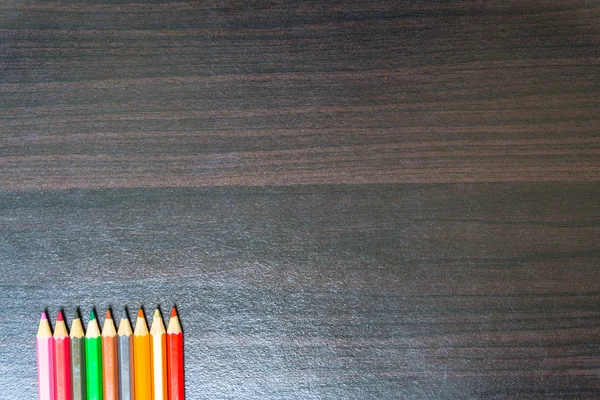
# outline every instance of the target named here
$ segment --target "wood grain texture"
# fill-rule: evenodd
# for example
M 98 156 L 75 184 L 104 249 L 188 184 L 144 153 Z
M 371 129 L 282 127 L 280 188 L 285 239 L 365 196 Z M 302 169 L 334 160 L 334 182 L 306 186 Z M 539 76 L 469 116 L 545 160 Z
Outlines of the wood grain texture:
M 36 394 L 34 337 L 40 311 L 46 307 L 53 317 L 62 306 L 70 317 L 76 305 L 84 310 L 144 306 L 150 313 L 158 303 L 164 313 L 177 303 L 185 335 L 187 399 L 600 399 L 600 5 L 592 1 L 515 2 L 445 1 L 247 2 L 243 1 L 119 2 L 110 0 L 54 2 L 9 0 L 0 3 L 0 388 L 0 400 L 34 399 Z
M 600 293 L 598 240 L 599 184 L 547 184 L 387 185 L 270 188 L 140 189 L 9 193 L 0 202 L 0 264 L 3 268 L 2 347 L 2 384 L 13 398 L 30 398 L 35 388 L 34 354 L 31 337 L 20 335 L 24 323 L 10 318 L 15 315 L 34 331 L 37 310 L 47 305 L 53 314 L 60 307 L 112 307 L 162 304 L 164 312 L 173 302 L 178 305 L 185 333 L 187 395 L 190 399 L 373 398 L 594 398 L 600 389 L 599 364 Z M 17 358 L 13 357 L 22 348 L 32 349 Z
M 596 181 L 600 179 L 600 95 L 600 6 L 590 1 L 557 1 L 547 5 L 536 2 L 390 2 L 361 0 L 342 4 L 295 2 L 163 2 L 121 4 L 96 2 L 85 3 L 5 2 L 1 7 L 0 48 L 2 52 L 0 188 L 9 189 L 324 184 L 526 181 Z

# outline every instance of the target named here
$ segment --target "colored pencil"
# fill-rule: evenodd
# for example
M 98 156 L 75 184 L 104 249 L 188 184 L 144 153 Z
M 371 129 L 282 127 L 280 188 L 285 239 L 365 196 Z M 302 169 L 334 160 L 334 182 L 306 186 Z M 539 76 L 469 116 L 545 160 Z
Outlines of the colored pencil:
M 150 331 L 152 344 L 153 386 L 153 390 L 154 400 L 167 400 L 167 369 L 166 360 L 167 356 L 166 345 L 166 333 L 160 310 L 157 308 L 154 313 L 153 320 Z
M 118 367 L 118 338 L 113 319 L 109 310 L 107 310 L 102 331 L 102 362 L 103 384 L 103 392 L 104 400 L 119 400 L 119 392 L 118 388 L 119 384 Z
M 136 324 L 134 332 L 134 368 L 135 376 L 134 380 L 135 388 L 135 400 L 152 400 L 152 387 L 151 340 L 143 313 L 142 308 L 138 312 Z
M 134 400 L 134 371 L 133 367 L 134 363 L 133 354 L 133 334 L 126 310 L 124 310 L 119 324 L 118 335 L 119 344 L 118 348 L 119 362 L 119 382 L 120 400 Z
M 56 400 L 55 373 L 54 356 L 54 341 L 48 319 L 44 311 L 41 315 L 36 341 L 38 376 L 38 400 Z
M 70 341 L 66 326 L 62 312 L 58 312 L 54 335 L 55 357 L 56 389 L 56 400 L 71 400 L 71 370 Z
M 79 313 L 76 311 L 74 319 L 72 323 L 70 335 L 71 355 L 71 370 L 72 398 L 74 400 L 86 400 L 86 388 L 85 365 L 85 336 Z
M 86 363 L 86 384 L 87 400 L 103 400 L 102 364 L 102 339 L 97 319 L 94 311 L 91 310 L 85 341 Z
M 183 348 L 183 339 L 182 332 L 178 316 L 175 307 L 173 307 L 171 312 L 167 330 L 167 352 L 168 356 L 167 360 L 168 378 L 168 386 L 169 400 L 184 400 L 184 371 Z

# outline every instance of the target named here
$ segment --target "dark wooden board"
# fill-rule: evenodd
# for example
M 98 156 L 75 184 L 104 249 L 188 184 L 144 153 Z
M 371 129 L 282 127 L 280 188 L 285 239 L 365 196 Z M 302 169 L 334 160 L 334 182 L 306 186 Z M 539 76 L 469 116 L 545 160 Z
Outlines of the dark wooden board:
M 40 311 L 66 309 L 70 320 L 75 307 L 114 310 L 178 306 L 185 331 L 187 395 L 191 399 L 600 399 L 600 5 L 591 1 L 519 2 L 454 1 L 242 2 L 79 1 L 52 2 L 8 0 L 0 8 L 0 400 L 36 399 L 34 336 Z
M 597 267 L 600 263 L 598 211 L 600 188 L 597 184 L 454 184 L 450 185 L 312 186 L 291 188 L 123 189 L 4 194 L 0 203 L 0 262 L 3 267 L 2 348 L 2 387 L 9 387 L 12 398 L 27 398 L 36 388 L 33 338 L 39 310 L 47 306 L 53 315 L 62 306 L 70 313 L 77 304 L 84 309 L 144 305 L 149 312 L 159 303 L 165 312 L 172 303 L 178 305 L 184 325 L 189 398 L 497 398 L 588 398 L 600 388 L 598 377 L 600 293 Z
M 164 2 L 119 4 L 96 2 L 7 2 L 0 6 L 2 66 L 0 108 L 2 147 L 0 151 L 0 186 L 8 189 L 256 185 L 405 183 L 504 181 L 599 181 L 600 7 L 591 1 L 557 1 L 547 5 L 535 2 L 405 1 L 395 2 L 357 0 L 340 4 L 325 2 Z

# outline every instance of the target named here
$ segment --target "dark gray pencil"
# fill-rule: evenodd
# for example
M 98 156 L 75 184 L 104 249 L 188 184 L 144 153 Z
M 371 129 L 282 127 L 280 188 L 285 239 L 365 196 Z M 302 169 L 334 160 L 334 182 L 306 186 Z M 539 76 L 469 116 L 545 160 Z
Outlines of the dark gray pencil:
M 133 358 L 133 334 L 126 310 L 124 310 L 120 322 L 118 332 L 119 339 L 118 340 L 119 374 L 119 380 L 120 400 L 134 400 L 134 381 Z
M 85 366 L 85 336 L 82 324 L 78 312 L 76 312 L 72 325 L 70 334 L 71 366 L 72 398 L 72 400 L 86 400 L 86 389 Z

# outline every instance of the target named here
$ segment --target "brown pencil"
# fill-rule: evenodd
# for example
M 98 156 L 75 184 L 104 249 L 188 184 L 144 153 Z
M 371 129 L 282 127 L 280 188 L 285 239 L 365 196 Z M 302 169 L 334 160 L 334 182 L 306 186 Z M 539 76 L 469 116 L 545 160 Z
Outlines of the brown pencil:
M 115 328 L 114 322 L 111 315 L 110 310 L 107 310 L 102 331 L 102 352 L 103 388 L 104 400 L 119 400 L 119 387 L 118 364 L 118 337 Z

